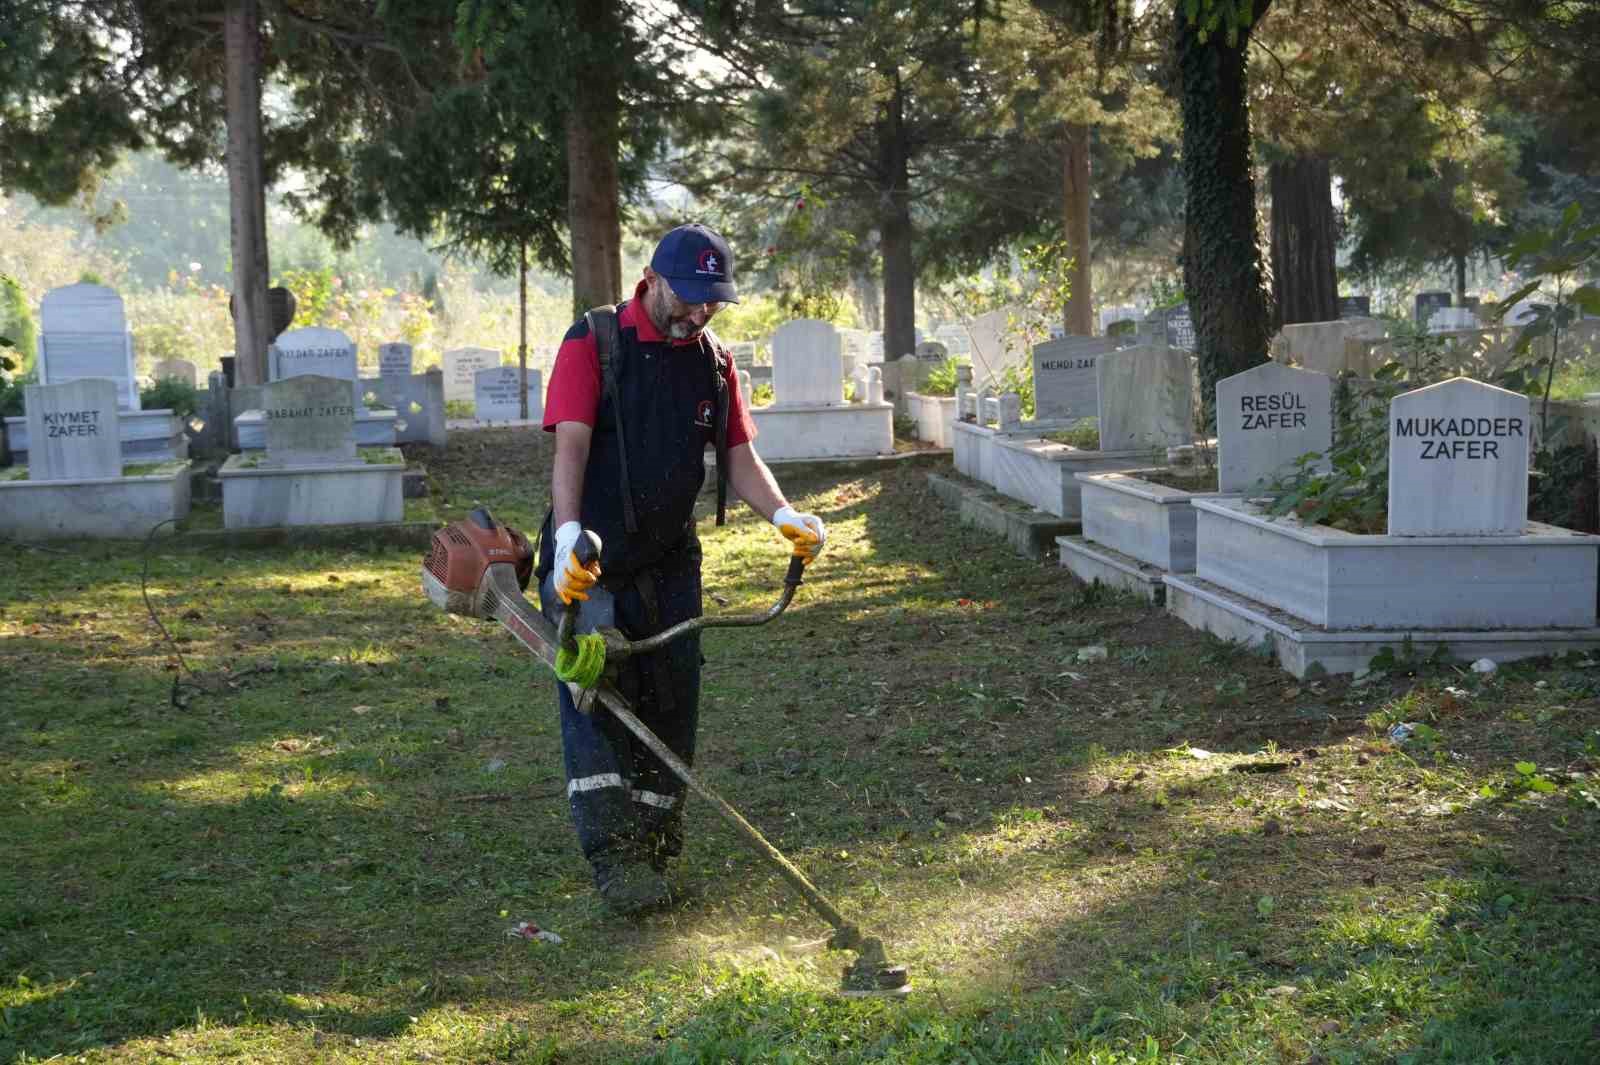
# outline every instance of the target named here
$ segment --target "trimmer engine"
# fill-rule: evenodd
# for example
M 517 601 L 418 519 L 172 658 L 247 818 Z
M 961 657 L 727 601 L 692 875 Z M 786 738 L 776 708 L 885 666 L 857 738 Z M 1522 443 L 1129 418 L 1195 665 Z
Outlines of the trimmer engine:
M 488 573 L 490 566 L 509 565 L 513 567 L 519 589 L 527 590 L 534 564 L 532 546 L 521 533 L 496 521 L 487 509 L 479 507 L 470 512 L 465 521 L 456 522 L 434 533 L 429 551 L 423 562 L 422 583 L 428 598 L 437 606 L 449 613 L 488 620 L 494 618 L 494 605 Z

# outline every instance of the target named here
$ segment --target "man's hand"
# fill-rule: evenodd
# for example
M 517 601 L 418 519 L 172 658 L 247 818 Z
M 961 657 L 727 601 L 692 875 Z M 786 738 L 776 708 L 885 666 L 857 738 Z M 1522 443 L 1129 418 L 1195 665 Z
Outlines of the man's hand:
M 803 558 L 806 566 L 813 562 L 826 542 L 826 530 L 821 520 L 816 515 L 799 513 L 787 504 L 778 509 L 771 522 L 794 546 L 794 554 Z
M 554 563 L 554 590 L 563 603 L 570 605 L 574 600 L 587 601 L 589 590 L 599 577 L 599 565 L 597 560 L 590 569 L 580 564 L 574 552 L 574 548 L 582 531 L 579 521 L 570 521 L 561 525 L 555 532 Z

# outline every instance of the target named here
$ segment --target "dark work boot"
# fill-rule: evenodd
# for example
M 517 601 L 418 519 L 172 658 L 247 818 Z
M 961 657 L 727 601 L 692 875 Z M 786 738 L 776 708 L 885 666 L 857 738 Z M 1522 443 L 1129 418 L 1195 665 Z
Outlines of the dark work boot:
M 631 858 L 614 863 L 597 862 L 594 867 L 595 884 L 601 899 L 609 911 L 620 916 L 630 916 L 665 906 L 672 900 L 670 890 L 664 879 L 646 862 Z

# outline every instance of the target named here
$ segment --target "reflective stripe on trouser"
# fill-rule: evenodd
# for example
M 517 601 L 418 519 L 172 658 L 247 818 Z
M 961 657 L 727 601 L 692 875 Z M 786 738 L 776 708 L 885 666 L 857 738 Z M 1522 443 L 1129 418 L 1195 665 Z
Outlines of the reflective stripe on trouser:
M 583 854 L 592 862 L 612 860 L 622 856 L 676 855 L 681 848 L 681 821 L 685 784 L 608 712 L 597 706 L 592 716 L 578 711 L 564 683 L 557 686 L 569 804 Z M 672 642 L 660 655 L 666 655 L 666 668 L 658 671 L 653 656 L 639 656 L 624 662 L 616 684 L 637 717 L 686 763 L 693 760 L 700 677 L 700 647 L 697 633 Z M 656 585 L 661 628 L 700 614 L 699 553 L 697 549 L 665 560 Z M 633 637 L 649 631 L 644 604 L 636 588 L 630 584 L 614 593 L 596 586 L 580 612 L 580 631 L 589 632 L 600 626 L 614 626 Z M 672 686 L 668 710 L 661 707 L 656 685 L 664 672 Z M 549 577 L 541 588 L 541 603 L 557 603 Z

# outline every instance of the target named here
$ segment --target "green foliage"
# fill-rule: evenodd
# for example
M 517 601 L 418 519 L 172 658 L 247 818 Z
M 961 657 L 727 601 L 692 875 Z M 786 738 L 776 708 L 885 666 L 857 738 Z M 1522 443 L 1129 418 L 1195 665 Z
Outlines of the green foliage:
M 1035 392 L 1032 359 L 1020 363 L 1006 366 L 995 382 L 995 389 L 1001 393 L 1016 393 L 1021 399 L 1020 409 L 1023 418 L 1032 419 L 1035 411 Z
M 179 378 L 166 377 L 157 380 L 149 386 L 140 390 L 140 405 L 143 410 L 172 409 L 180 419 L 186 419 L 197 412 L 199 408 L 198 388 Z
M 1346 375 L 1340 378 L 1335 397 L 1335 431 L 1333 445 L 1326 454 L 1312 452 L 1298 458 L 1294 470 L 1267 488 L 1272 500 L 1267 509 L 1274 516 L 1293 514 L 1307 524 L 1326 524 L 1352 533 L 1380 533 L 1385 530 L 1388 487 L 1389 403 L 1396 395 L 1455 376 L 1444 345 L 1426 334 L 1397 323 L 1395 345 L 1398 358 L 1379 367 L 1369 385 Z
M 775 400 L 775 392 L 772 383 L 765 381 L 752 387 L 751 406 L 766 406 L 772 404 Z
M 1005 310 L 1007 322 L 1000 341 L 1009 353 L 1025 355 L 1036 344 L 1048 339 L 1051 327 L 1060 323 L 1071 288 L 1072 259 L 1064 240 L 1045 240 L 1026 244 L 995 259 L 987 278 L 966 277 L 951 284 L 940 301 L 947 311 L 970 327 L 973 320 L 989 312 Z M 1024 414 L 1031 417 L 1033 392 L 1031 362 L 1024 357 L 1022 367 L 1009 368 L 998 383 L 1002 391 L 1016 391 L 1024 395 Z M 987 368 L 974 363 L 974 381 L 977 385 L 988 372 Z
M 1082 450 L 1099 450 L 1100 438 L 1097 417 L 1086 417 L 1080 419 L 1069 427 L 1046 434 L 1045 439 L 1070 446 Z
M 18 282 L 10 277 L 0 274 L 0 345 L 11 348 L 10 360 L 13 365 L 1 368 L 26 375 L 36 356 L 36 326 L 26 296 Z
M 1600 315 L 1600 286 L 1577 283 L 1579 278 L 1591 274 L 1600 259 L 1600 223 L 1583 225 L 1581 204 L 1575 202 L 1568 206 L 1557 223 L 1548 227 L 1534 227 L 1517 237 L 1506 255 L 1507 265 L 1533 278 L 1500 302 L 1493 313 L 1499 322 L 1514 305 L 1539 292 L 1554 302 L 1535 306 L 1533 319 L 1523 324 L 1515 346 L 1517 353 L 1528 355 L 1539 338 L 1550 337 L 1550 354 L 1541 359 L 1545 375 L 1541 416 L 1543 438 L 1548 440 L 1549 400 L 1560 351 L 1561 334 L 1584 312 Z
M 957 368 L 967 361 L 951 356 L 931 368 L 918 389 L 920 393 L 931 396 L 950 397 L 955 395 L 957 382 Z

